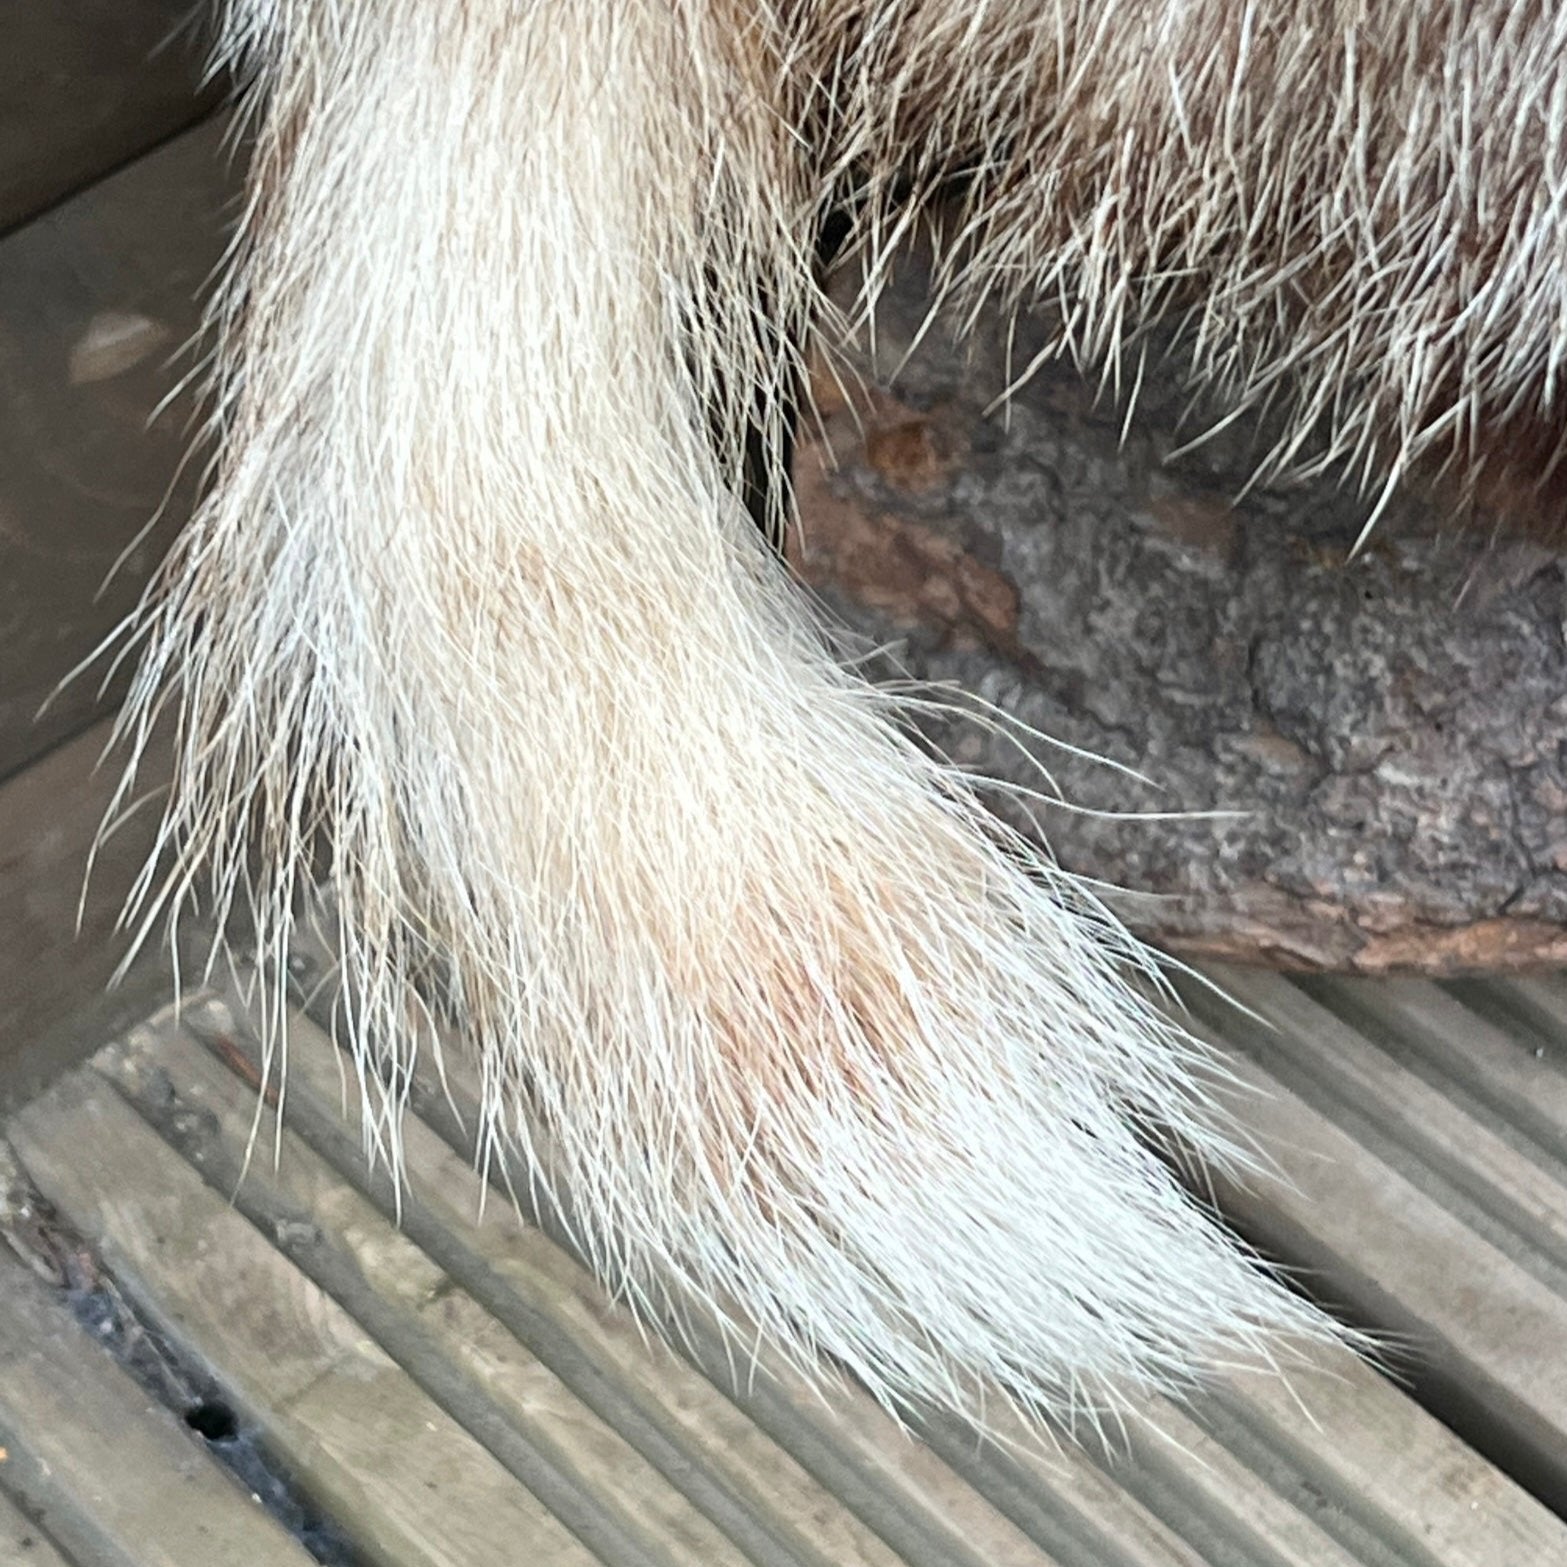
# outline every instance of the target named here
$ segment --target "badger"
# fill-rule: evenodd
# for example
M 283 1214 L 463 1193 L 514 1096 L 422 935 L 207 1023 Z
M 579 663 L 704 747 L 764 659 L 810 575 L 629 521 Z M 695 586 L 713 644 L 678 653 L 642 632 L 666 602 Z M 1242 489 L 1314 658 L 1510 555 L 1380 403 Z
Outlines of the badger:
M 1371 494 L 1411 481 L 1458 502 L 1503 493 L 1548 513 L 1561 450 L 1560 377 L 1567 340 L 1567 8 L 1417 0 L 225 0 L 221 52 L 242 81 L 251 159 L 246 205 L 210 315 L 217 474 L 124 637 L 139 666 L 120 724 L 134 766 L 166 711 L 176 730 L 175 784 L 136 918 L 245 915 L 270 972 L 281 973 L 301 897 L 329 883 L 372 1148 L 396 1165 L 408 1074 L 448 1024 L 468 1040 L 483 1087 L 483 1138 L 568 1194 L 578 1242 L 610 1286 L 655 1321 L 694 1308 L 822 1378 L 846 1372 L 895 1410 L 930 1402 L 978 1418 L 996 1398 L 1046 1418 L 1112 1406 L 1337 1330 L 1226 1231 L 1172 1167 L 1171 1147 L 1220 1166 L 1248 1156 L 1217 1103 L 1220 1069 L 1161 1003 L 1162 971 L 1094 895 L 989 812 L 971 781 L 914 737 L 905 702 L 850 668 L 746 507 L 784 520 L 788 445 L 808 355 L 833 356 L 869 316 L 901 244 L 921 234 L 948 317 L 1051 307 L 1055 350 L 1103 366 L 1166 326 L 1229 407 L 1271 410 L 1270 473 L 1331 470 Z M 821 256 L 827 232 L 856 288 L 829 292 Z

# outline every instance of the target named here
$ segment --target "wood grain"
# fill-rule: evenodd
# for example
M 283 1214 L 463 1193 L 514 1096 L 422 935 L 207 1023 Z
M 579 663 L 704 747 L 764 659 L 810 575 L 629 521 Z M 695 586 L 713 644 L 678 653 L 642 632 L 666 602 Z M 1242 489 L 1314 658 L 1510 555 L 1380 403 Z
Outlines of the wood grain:
M 1194 960 L 1226 959 L 1288 968 L 1449 975 L 1567 964 L 1567 760 L 1558 744 L 1567 724 L 1567 557 L 1556 547 L 1512 536 L 1504 519 L 1478 518 L 1470 528 L 1412 493 L 1389 497 L 1386 510 L 1326 475 L 1300 485 L 1253 485 L 1254 463 L 1270 438 L 1265 421 L 1192 394 L 1190 356 L 1158 334 L 1139 345 L 1136 395 L 1047 357 L 1008 401 L 1001 397 L 1060 324 L 983 310 L 960 345 L 936 318 L 920 256 L 907 254 L 878 306 L 874 347 L 853 350 L 873 388 L 850 405 L 823 375 L 824 422 L 805 421 L 794 475 L 801 516 L 794 562 L 869 651 L 869 673 L 936 681 L 959 693 L 915 720 L 968 770 L 1020 793 L 985 792 L 1011 824 L 1045 842 L 1064 867 L 1124 892 L 1115 907 L 1145 936 Z M 1356 544 L 1373 509 L 1377 522 L 1366 549 Z
M 483 1288 L 488 1309 L 558 1368 L 584 1399 L 600 1409 L 665 1477 L 674 1479 L 761 1564 L 892 1567 L 893 1559 L 876 1536 L 709 1381 L 674 1353 L 647 1337 L 627 1310 L 610 1304 L 585 1269 L 493 1192 L 488 1195 L 470 1163 L 416 1117 L 403 1129 L 413 1183 L 400 1212 L 404 1227 L 428 1246 L 444 1234 L 443 1261 L 452 1272 Z M 293 1014 L 288 1028 L 289 1118 L 338 1164 L 385 1199 L 385 1186 L 368 1179 L 356 1134 L 344 1121 L 343 1059 L 323 1033 L 303 1015 Z M 970 1494 L 965 1536 L 991 1545 L 977 1562 L 1035 1563 L 1026 1541 Z M 225 1038 L 252 1049 L 228 1008 L 209 1003 L 188 1012 L 189 1024 L 212 1041 Z M 969 1565 L 961 1538 L 938 1529 L 934 1536 L 952 1567 Z M 939 1485 L 924 1493 L 909 1484 L 910 1517 L 927 1508 Z M 816 1403 L 808 1415 L 819 1420 L 825 1411 Z
M 199 1440 L 133 1382 L 21 1265 L 0 1248 L 0 1447 L 7 1455 L 0 1482 L 10 1482 L 59 1543 L 81 1561 L 96 1561 L 106 1542 L 135 1567 L 211 1567 L 215 1563 L 243 1563 L 247 1567 L 308 1567 L 309 1557 L 208 1454 Z M 2 1559 L 27 1565 L 48 1559 L 20 1553 Z M 5 1515 L 0 1510 L 0 1550 L 7 1540 Z
M 185 1146 L 216 1190 L 236 1193 L 241 1210 L 265 1233 L 310 1236 L 310 1243 L 295 1250 L 295 1262 L 375 1335 L 382 1347 L 559 1516 L 566 1517 L 604 1562 L 636 1567 L 648 1560 L 701 1563 L 706 1567 L 746 1567 L 742 1555 L 612 1428 L 573 1396 L 547 1367 L 292 1131 L 279 1131 L 273 1110 L 264 1107 L 258 1117 L 255 1089 L 181 1031 L 168 1023 L 134 1031 L 125 1042 L 100 1054 L 95 1064 L 178 1144 L 185 1126 L 201 1129 Z M 269 1156 L 246 1161 L 252 1135 Z
M 764 1379 L 774 1402 L 789 1405 L 814 1446 L 818 1471 L 847 1476 L 909 1522 L 948 1527 L 986 1560 L 1094 1561 L 1193 1567 L 1227 1559 L 1322 1567 L 1389 1560 L 1425 1561 L 1428 1550 L 1446 1567 L 1482 1567 L 1567 1557 L 1567 1531 L 1546 1510 L 1383 1376 L 1343 1351 L 1320 1351 L 1289 1378 L 1237 1373 L 1183 1409 L 1159 1400 L 1134 1413 L 1119 1443 L 1091 1457 L 1070 1447 L 1042 1453 L 1037 1435 L 998 1414 L 1001 1448 L 977 1445 L 971 1431 L 953 1423 L 927 1422 L 923 1442 L 909 1442 L 851 1388 L 834 1395 L 830 1412 L 787 1374 Z M 433 1209 L 454 1233 L 472 1234 L 472 1174 L 414 1118 L 407 1124 L 415 1204 Z M 289 1034 L 291 1081 L 329 1114 L 346 1111 L 342 1057 L 317 1029 L 299 1019 Z M 455 1048 L 447 1055 L 446 1090 L 471 1125 L 475 1086 L 470 1061 Z M 501 1203 L 472 1244 L 491 1259 L 511 1248 L 516 1222 Z M 1296 1172 L 1301 1191 L 1259 1190 L 1262 1204 L 1333 1202 L 1336 1192 L 1313 1187 L 1309 1163 Z M 1358 1230 L 1359 1255 L 1378 1260 L 1402 1238 L 1370 1214 Z M 1451 1275 L 1487 1254 L 1440 1235 L 1430 1265 Z M 525 1243 L 557 1260 L 530 1262 L 527 1278 L 561 1265 L 563 1254 L 531 1230 Z M 1286 1019 L 1290 1050 L 1313 1049 L 1312 1018 Z M 1506 1316 L 1517 1268 L 1501 1275 L 1485 1309 Z M 1445 1129 L 1484 1158 L 1475 1124 L 1454 1122 Z M 594 1358 L 630 1377 L 607 1349 L 598 1346 Z M 1526 1170 L 1504 1161 L 1502 1174 L 1520 1181 Z M 1365 1100 L 1366 1088 L 1352 1077 L 1347 1092 Z M 1480 1261 L 1482 1301 L 1492 1279 Z M 1371 1066 L 1351 1061 L 1371 1081 Z
M 1404 1342 L 1400 1370 L 1543 1497 L 1559 1505 L 1567 1500 L 1567 1277 L 1556 1241 L 1567 1196 L 1560 1166 L 1533 1151 L 1457 1087 L 1438 1124 L 1421 1125 L 1417 1110 L 1442 1078 L 1377 1061 L 1374 1040 L 1346 1041 L 1333 1015 L 1281 976 L 1229 969 L 1216 978 L 1252 1019 L 1194 992 L 1192 999 L 1220 1040 L 1239 1079 L 1253 1091 L 1244 1100 L 1247 1130 L 1280 1168 L 1286 1181 L 1224 1192 L 1225 1205 L 1271 1252 L 1304 1269 L 1318 1292 Z M 1403 1114 L 1405 1096 L 1417 1115 Z
M 1523 1131 L 1560 1160 L 1567 1161 L 1567 1062 L 1560 1045 L 1567 1042 L 1567 989 L 1559 975 L 1497 983 L 1472 1007 L 1433 982 L 1413 979 L 1372 982 L 1305 977 L 1297 988 L 1342 1019 L 1360 1036 L 1376 1040 L 1397 1059 L 1425 1063 L 1426 1071 L 1485 1107 L 1510 1127 Z M 1532 1048 L 1532 1041 L 1486 1013 L 1494 999 L 1511 996 L 1533 1000 L 1536 1026 L 1547 1040 L 1554 1029 L 1558 1048 Z M 1539 1205 L 1543 1220 L 1559 1233 L 1567 1228 L 1567 1215 L 1557 1210 L 1562 1188 L 1558 1182 L 1551 1197 Z
M 547 1510 L 410 1380 L 345 1312 L 298 1271 L 142 1122 L 106 1081 L 86 1072 L 67 1079 L 12 1118 L 9 1139 L 35 1186 L 96 1246 L 116 1280 L 146 1317 L 227 1389 L 234 1402 L 293 1463 L 299 1483 L 371 1558 L 385 1567 L 470 1567 L 479 1562 L 525 1561 L 537 1567 L 590 1567 L 592 1556 Z

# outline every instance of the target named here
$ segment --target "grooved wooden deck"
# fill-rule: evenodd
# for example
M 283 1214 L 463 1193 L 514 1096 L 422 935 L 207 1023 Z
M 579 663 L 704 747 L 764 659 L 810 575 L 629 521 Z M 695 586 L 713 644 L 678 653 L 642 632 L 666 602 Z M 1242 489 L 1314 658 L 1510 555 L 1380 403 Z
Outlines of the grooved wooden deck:
M 212 993 L 132 1029 L 9 1118 L 0 1187 L 0 1425 L 0 1560 L 30 1563 L 350 1563 L 698 1567 L 1567 1567 L 1567 1527 L 1537 1497 L 1561 1508 L 1567 1482 L 1567 988 L 1558 980 L 1464 987 L 1336 983 L 1228 973 L 1220 978 L 1256 1016 L 1199 1003 L 1241 1072 L 1266 1091 L 1247 1117 L 1295 1184 L 1224 1195 L 1239 1222 L 1364 1322 L 1405 1336 L 1407 1389 L 1338 1354 L 1293 1382 L 1234 1376 L 1185 1409 L 1160 1405 L 1115 1454 L 1008 1452 L 939 1422 L 909 1439 L 855 1391 L 825 1405 L 781 1374 L 734 1375 L 720 1347 L 697 1338 L 686 1358 L 649 1343 L 556 1242 L 483 1191 L 462 1147 L 463 1082 L 421 1092 L 407 1138 L 413 1191 L 397 1219 L 386 1183 L 365 1170 L 335 1047 L 307 1016 L 292 1017 L 285 1127 L 266 1109 L 247 1165 L 256 1107 L 253 1045 L 235 1000 Z M 93 1337 L 142 1335 L 178 1370 L 184 1394 L 152 1396 Z M 285 1505 L 264 1511 L 217 1459 L 241 1447 L 276 1469 Z M 177 1417 L 184 1406 L 233 1418 L 209 1445 Z
M 594 1567 L 1567 1567 L 1567 1221 L 1567 980 L 1437 985 L 1219 976 L 1255 1016 L 1191 998 L 1244 1075 L 1266 1091 L 1247 1115 L 1294 1185 L 1222 1194 L 1235 1221 L 1358 1319 L 1408 1341 L 1400 1385 L 1340 1355 L 1294 1383 L 1235 1377 L 1189 1407 L 1159 1406 L 1116 1455 L 999 1450 L 946 1423 L 908 1438 L 852 1390 L 828 1405 L 784 1377 L 740 1376 L 710 1341 L 681 1356 L 647 1341 L 552 1237 L 480 1194 L 455 1108 L 426 1084 L 407 1136 L 414 1190 L 401 1211 L 364 1166 L 333 1047 L 307 1016 L 293 1018 L 286 1129 L 265 1117 L 248 1167 L 257 1077 L 244 1019 L 218 994 L 107 1037 L 87 1065 L 60 1076 L 82 1027 L 118 1028 L 135 1008 L 80 1012 L 113 967 L 112 928 L 153 826 L 145 815 L 108 843 L 73 946 L 81 867 L 110 784 L 90 771 L 104 734 L 83 730 L 116 696 L 87 679 L 38 707 L 129 607 L 193 496 L 199 462 L 180 467 L 193 402 L 178 390 L 200 285 L 219 257 L 238 179 L 199 76 L 187 0 L 36 0 L 12 6 L 0 70 L 0 509 L 10 537 L 0 596 L 6 659 L 1 702 L 0 811 L 0 1093 L 29 1096 L 0 1122 L 0 1567 Z

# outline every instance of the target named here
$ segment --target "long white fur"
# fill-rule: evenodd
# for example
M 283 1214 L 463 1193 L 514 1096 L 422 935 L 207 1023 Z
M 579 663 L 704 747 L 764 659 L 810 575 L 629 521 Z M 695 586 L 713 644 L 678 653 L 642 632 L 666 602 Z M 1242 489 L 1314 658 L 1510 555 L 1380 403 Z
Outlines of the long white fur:
M 215 320 L 221 473 L 134 629 L 143 659 L 124 725 L 135 743 L 170 700 L 180 714 L 177 780 L 165 827 L 176 870 L 144 891 L 145 912 L 178 911 L 210 883 L 220 918 L 243 902 L 279 972 L 298 895 L 319 875 L 334 883 L 356 1048 L 378 1107 L 371 1131 L 395 1161 L 398 1090 L 368 1069 L 418 1050 L 430 1008 L 457 1019 L 479 1055 L 488 1138 L 529 1151 L 541 1127 L 589 1251 L 607 1279 L 656 1316 L 675 1300 L 738 1313 L 803 1365 L 842 1364 L 889 1404 L 928 1398 L 975 1413 L 994 1392 L 1054 1412 L 1183 1381 L 1215 1358 L 1271 1356 L 1284 1337 L 1328 1330 L 1215 1226 L 1146 1146 L 1157 1131 L 1221 1160 L 1202 1053 L 1126 980 L 1146 959 L 1085 893 L 993 821 L 960 778 L 905 737 L 894 704 L 842 669 L 738 501 L 747 419 L 776 455 L 794 348 L 824 316 L 810 243 L 828 203 L 851 198 L 871 295 L 890 249 L 954 165 L 971 176 L 943 256 L 948 289 L 1062 302 L 1066 346 L 1102 359 L 1196 284 L 1198 357 L 1242 401 L 1299 386 L 1292 433 L 1327 416 L 1327 450 L 1402 466 L 1483 424 L 1471 359 L 1504 403 L 1561 361 L 1563 287 L 1520 252 L 1562 245 L 1558 69 L 1532 73 L 1549 148 L 1513 147 L 1530 195 L 1512 231 L 1465 176 L 1416 213 L 1400 136 L 1436 134 L 1460 173 L 1507 150 L 1480 110 L 1525 90 L 1486 64 L 1485 28 L 1533 28 L 1523 45 L 1560 48 L 1561 16 L 1467 22 L 1461 3 L 1302 6 L 1229 0 L 814 0 L 229 0 L 225 47 L 256 76 L 252 196 Z M 1462 278 L 1465 224 L 1517 241 L 1484 277 Z

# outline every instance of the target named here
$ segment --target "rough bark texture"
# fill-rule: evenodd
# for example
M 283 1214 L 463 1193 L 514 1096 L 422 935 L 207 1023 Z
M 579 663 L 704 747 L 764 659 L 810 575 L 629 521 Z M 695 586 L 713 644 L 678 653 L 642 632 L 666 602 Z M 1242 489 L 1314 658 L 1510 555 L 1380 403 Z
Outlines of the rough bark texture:
M 1236 423 L 1182 456 L 1177 449 L 1206 426 L 1182 383 L 1178 356 L 1147 368 L 1131 419 L 1113 386 L 1099 391 L 1068 364 L 1047 364 L 1001 413 L 985 411 L 1008 382 L 1008 336 L 996 322 L 960 355 L 934 330 L 908 362 L 849 407 L 824 384 L 825 427 L 804 441 L 796 469 L 803 525 L 794 558 L 835 612 L 918 677 L 955 683 L 1054 738 L 1141 771 L 1156 787 L 1031 741 L 1069 802 L 1100 812 L 1242 812 L 1205 820 L 1108 820 L 1047 805 L 1034 814 L 1062 863 L 1127 891 L 1116 904 L 1137 928 L 1181 952 L 1290 966 L 1445 973 L 1567 962 L 1567 557 L 1538 545 L 1440 524 L 1431 509 L 1403 496 L 1391 503 L 1359 557 L 1350 554 L 1372 505 L 1328 483 L 1245 492 L 1258 423 Z M 1000 732 L 932 717 L 932 737 L 975 772 L 1039 788 L 1039 770 Z M 876 377 L 899 363 L 924 318 L 924 294 L 917 275 L 894 291 L 879 319 Z M 1036 349 L 1025 326 L 1010 343 L 1011 364 L 1027 365 Z

